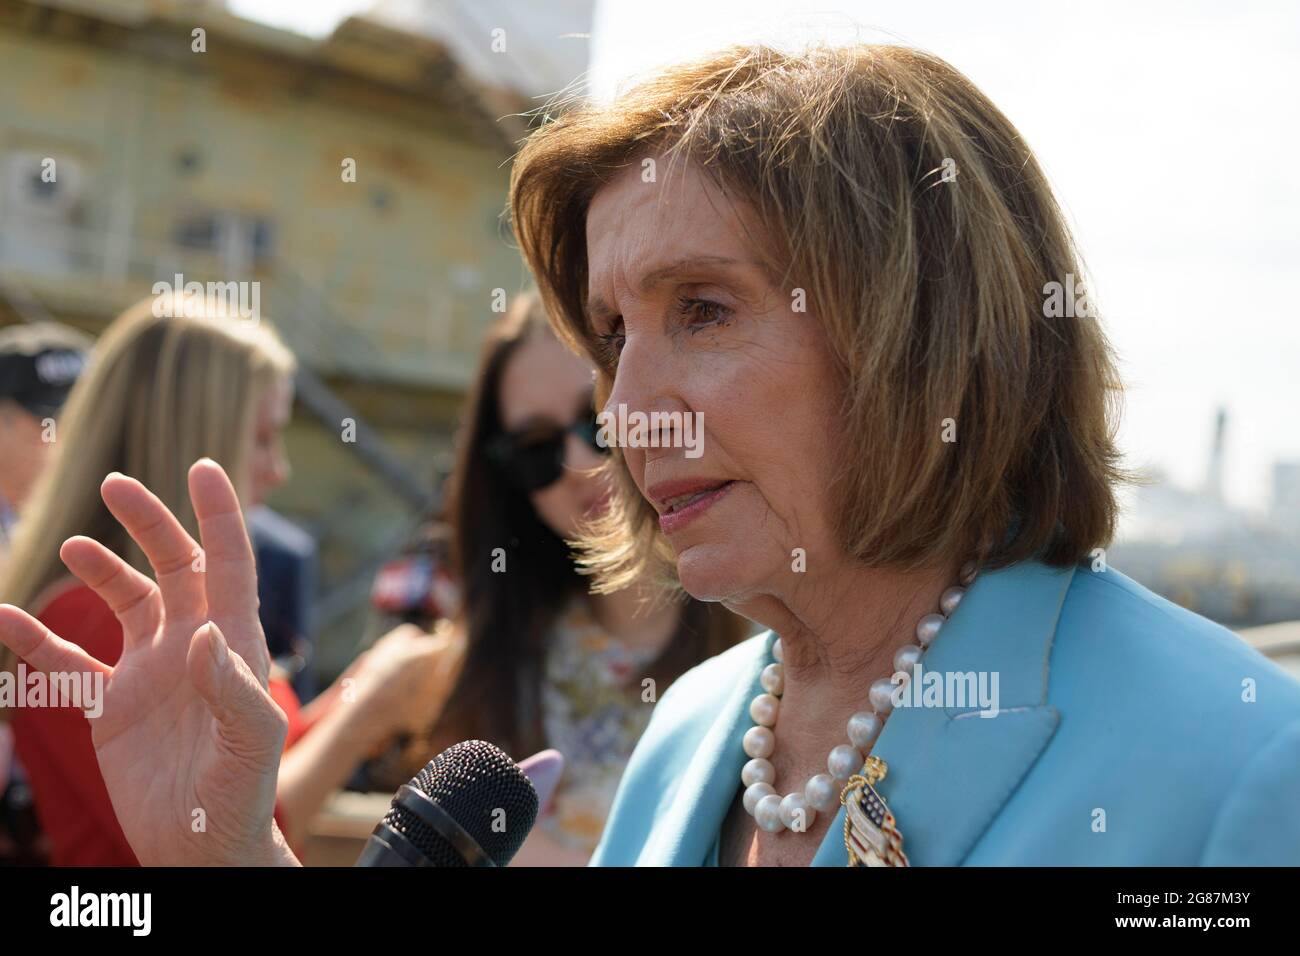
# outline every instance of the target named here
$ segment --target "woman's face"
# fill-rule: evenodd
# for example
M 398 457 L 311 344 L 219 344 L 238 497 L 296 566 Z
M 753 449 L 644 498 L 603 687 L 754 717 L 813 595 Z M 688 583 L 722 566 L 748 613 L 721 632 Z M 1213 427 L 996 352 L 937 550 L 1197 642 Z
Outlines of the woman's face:
M 508 433 L 546 432 L 566 428 L 582 418 L 592 416 L 594 367 L 568 350 L 549 333 L 533 334 L 516 348 L 502 372 L 498 396 L 503 428 Z M 565 465 L 556 481 L 528 496 L 541 520 L 560 538 L 576 538 L 579 522 L 600 512 L 609 494 L 604 480 L 591 472 L 606 460 L 580 437 L 572 432 L 565 435 Z
M 49 440 L 42 420 L 10 400 L 0 400 L 0 446 L 5 456 L 3 480 L 0 480 L 0 489 L 8 495 L 7 505 L 16 511 L 24 504 L 51 460 L 54 443 Z
M 293 387 L 290 378 L 280 378 L 262 392 L 256 411 L 249 463 L 249 505 L 261 505 L 273 490 L 288 481 L 290 468 L 282 437 L 283 430 L 291 418 L 293 398 Z
M 808 575 L 794 570 L 797 549 L 803 549 L 809 573 L 843 559 L 833 536 L 829 491 L 838 397 L 831 360 L 816 315 L 796 310 L 796 289 L 776 288 L 755 260 L 746 240 L 763 241 L 746 208 L 734 204 L 699 168 L 682 163 L 665 179 L 668 162 L 659 158 L 660 182 L 644 182 L 639 161 L 596 193 L 587 218 L 590 319 L 597 334 L 604 333 L 616 371 L 606 412 L 679 412 L 698 416 L 703 431 L 702 454 L 689 458 L 682 447 L 623 448 L 634 481 L 660 515 L 660 525 L 676 552 L 681 583 L 696 598 L 721 601 L 746 614 L 746 605 L 770 596 L 787 601 L 792 590 L 807 587 Z M 679 496 L 697 492 L 694 502 Z

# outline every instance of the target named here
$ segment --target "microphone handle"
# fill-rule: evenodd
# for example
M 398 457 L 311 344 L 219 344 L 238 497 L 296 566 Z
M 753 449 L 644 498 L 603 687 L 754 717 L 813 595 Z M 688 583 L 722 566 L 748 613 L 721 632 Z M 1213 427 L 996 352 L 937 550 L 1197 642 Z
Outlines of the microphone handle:
M 431 861 L 424 855 L 400 833 L 381 821 L 372 832 L 353 867 L 433 867 Z

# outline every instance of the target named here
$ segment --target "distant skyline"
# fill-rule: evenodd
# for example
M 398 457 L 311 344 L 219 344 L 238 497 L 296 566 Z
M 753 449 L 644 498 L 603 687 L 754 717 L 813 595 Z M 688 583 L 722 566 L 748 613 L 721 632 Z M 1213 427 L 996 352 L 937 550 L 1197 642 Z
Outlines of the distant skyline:
M 1227 503 L 1259 511 L 1267 505 L 1274 460 L 1300 460 L 1300 324 L 1293 305 L 1300 248 L 1300 185 L 1291 165 L 1300 148 L 1292 98 L 1300 83 L 1300 6 L 1289 0 L 1228 6 L 1206 0 L 1133 4 L 1116 0 L 1045 4 L 1022 0 L 976 5 L 957 0 L 916 3 L 842 0 L 813 13 L 783 0 L 662 0 L 650 5 L 600 0 L 592 31 L 591 92 L 607 99 L 621 83 L 654 67 L 732 42 L 763 40 L 788 44 L 810 38 L 904 42 L 936 53 L 970 76 L 1016 124 L 1038 155 L 1071 219 L 1128 389 L 1120 438 L 1131 467 L 1157 467 L 1182 487 L 1201 488 L 1206 478 L 1216 408 L 1226 405 L 1229 415 L 1223 488 Z M 369 4 L 342 0 L 284 4 L 269 0 L 234 0 L 232 11 L 320 35 L 328 12 L 336 19 Z

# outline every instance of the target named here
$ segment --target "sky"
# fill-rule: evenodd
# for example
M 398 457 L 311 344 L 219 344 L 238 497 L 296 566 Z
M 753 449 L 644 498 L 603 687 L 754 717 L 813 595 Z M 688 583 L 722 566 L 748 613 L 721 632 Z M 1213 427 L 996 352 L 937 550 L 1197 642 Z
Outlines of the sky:
M 785 0 L 598 0 L 591 40 L 590 92 L 601 100 L 653 67 L 734 42 L 760 40 L 790 47 L 810 40 L 900 42 L 936 53 L 965 73 L 1008 115 L 1035 151 L 1072 223 L 1093 282 L 1090 290 L 1117 353 L 1127 388 L 1120 440 L 1131 467 L 1163 469 L 1178 484 L 1195 488 L 1204 481 L 1215 409 L 1224 404 L 1229 414 L 1225 492 L 1230 503 L 1257 511 L 1267 504 L 1274 460 L 1300 460 L 1300 318 L 1296 307 L 1300 267 L 1300 178 L 1294 173 L 1300 146 L 1295 95 L 1300 86 L 1300 5 L 1291 0 L 1268 2 L 1090 0 L 1086 3 L 946 0 L 842 0 L 810 6 Z M 231 9 L 308 33 L 326 32 L 337 18 L 368 6 L 356 0 L 233 0 Z
M 244 18 L 260 21 L 309 36 L 323 36 L 328 34 L 336 24 L 350 15 L 361 13 L 372 5 L 370 0 L 228 0 L 227 7 L 233 13 Z

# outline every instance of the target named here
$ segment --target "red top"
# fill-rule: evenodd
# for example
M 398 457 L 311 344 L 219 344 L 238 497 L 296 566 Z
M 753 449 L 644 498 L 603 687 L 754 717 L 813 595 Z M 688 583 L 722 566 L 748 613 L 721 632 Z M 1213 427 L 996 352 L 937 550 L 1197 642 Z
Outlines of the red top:
M 12 721 L 16 751 L 31 784 L 37 818 L 51 845 L 51 862 L 57 866 L 139 866 L 118 822 L 95 758 L 90 725 L 82 711 L 74 707 L 16 708 Z M 59 591 L 37 618 L 53 632 L 80 647 L 102 662 L 116 666 L 123 648 L 122 628 L 109 607 L 89 587 L 78 585 Z M 299 700 L 286 682 L 272 678 L 267 689 L 290 720 L 286 748 L 302 735 Z

